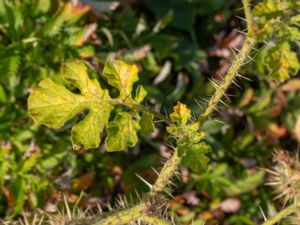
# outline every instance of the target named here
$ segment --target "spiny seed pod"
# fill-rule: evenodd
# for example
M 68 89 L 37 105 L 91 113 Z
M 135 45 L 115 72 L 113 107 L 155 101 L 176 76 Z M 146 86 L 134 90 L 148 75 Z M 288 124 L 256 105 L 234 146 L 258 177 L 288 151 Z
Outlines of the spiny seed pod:
M 274 160 L 276 164 L 272 170 L 266 170 L 270 175 L 268 185 L 272 186 L 276 195 L 275 199 L 280 199 L 285 206 L 288 203 L 297 203 L 300 199 L 300 163 L 298 159 L 298 155 L 294 156 L 282 150 L 275 151 Z M 299 225 L 300 223 L 296 223 Z

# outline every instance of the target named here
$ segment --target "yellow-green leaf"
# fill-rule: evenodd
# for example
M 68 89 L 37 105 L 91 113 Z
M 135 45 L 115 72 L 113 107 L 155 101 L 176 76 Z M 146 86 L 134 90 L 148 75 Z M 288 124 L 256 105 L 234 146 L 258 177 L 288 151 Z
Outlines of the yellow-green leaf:
M 125 98 L 131 98 L 132 88 L 133 84 L 138 80 L 138 69 L 136 65 L 129 65 L 121 61 L 115 60 L 113 60 L 106 63 L 104 69 L 103 74 L 107 77 L 108 83 L 118 89 L 120 93 L 120 97 L 124 99 Z
M 286 42 L 277 46 L 276 46 L 268 51 L 264 60 L 268 68 L 271 77 L 282 82 L 283 81 L 287 80 L 290 76 L 295 75 L 298 73 L 300 66 L 298 59 L 297 54 L 291 50 L 290 45 L 290 44 Z
M 105 141 L 107 151 L 120 151 L 127 147 L 127 146 L 132 147 L 138 142 L 138 138 L 137 133 L 140 128 L 139 122 L 139 118 L 136 118 L 138 115 L 133 116 L 133 115 L 127 112 L 122 112 L 118 114 L 117 114 L 116 118 L 111 122 L 109 124 L 106 129 L 107 133 L 107 137 Z
M 178 102 L 176 106 L 173 107 L 173 112 L 174 113 L 170 114 L 170 118 L 171 118 L 173 122 L 175 122 L 180 125 L 185 125 L 187 122 L 191 117 L 191 113 L 190 109 L 187 108 L 186 105 L 179 102 Z
M 147 135 L 153 132 L 154 132 L 155 128 L 153 123 L 154 115 L 152 113 L 148 112 L 144 112 L 142 115 L 140 122 L 140 126 L 141 128 L 140 133 L 143 135 Z
M 89 110 L 89 111 L 86 117 L 72 128 L 72 140 L 74 148 L 77 149 L 80 147 L 87 148 L 95 148 L 99 146 L 100 142 L 100 133 L 108 122 L 109 116 L 113 106 L 107 90 L 103 90 L 97 81 L 89 78 L 84 63 L 77 61 L 69 61 L 64 65 L 62 70 L 64 79 L 79 89 L 81 93 L 77 94 L 73 93 L 65 87 L 49 79 L 41 81 L 28 98 L 28 104 L 29 112 L 33 119 L 39 124 L 43 124 L 49 127 L 56 128 L 62 127 L 66 122 L 74 117 L 78 113 L 84 110 Z
M 100 145 L 100 134 L 107 125 L 107 132 L 106 145 L 108 151 L 119 151 L 128 147 L 132 147 L 138 142 L 137 132 L 140 130 L 140 117 L 133 105 L 142 101 L 146 95 L 146 92 L 140 85 L 136 91 L 135 99 L 132 99 L 132 85 L 137 79 L 137 67 L 133 65 L 128 65 L 120 61 L 110 61 L 106 67 L 105 65 L 108 82 L 120 90 L 120 97 L 116 98 L 111 98 L 107 90 L 101 88 L 100 83 L 95 79 L 90 79 L 88 74 L 86 65 L 81 61 L 75 60 L 70 60 L 65 63 L 61 70 L 64 80 L 78 89 L 80 93 L 74 93 L 68 89 L 63 85 L 56 83 L 50 79 L 42 80 L 29 96 L 28 103 L 29 112 L 33 119 L 39 124 L 43 124 L 49 127 L 56 128 L 60 128 L 68 121 L 80 113 L 87 111 L 86 115 L 80 122 L 73 126 L 71 133 L 71 139 L 75 150 L 81 149 L 96 148 Z M 134 109 L 129 112 L 117 112 L 113 121 L 109 123 L 109 117 L 115 105 L 120 104 L 126 104 L 128 98 L 130 101 L 128 107 Z M 153 117 L 152 114 L 147 116 L 143 116 L 143 120 L 141 123 L 144 129 L 142 132 L 150 132 L 154 129 L 152 121 Z M 149 122 L 151 124 L 144 124 Z
M 205 155 L 211 151 L 211 147 L 204 142 L 201 142 L 197 144 L 193 144 L 190 149 L 186 149 L 185 154 L 182 159 L 182 163 L 189 168 L 195 172 L 202 173 L 206 171 L 209 160 L 209 158 Z
M 136 92 L 134 100 L 139 103 L 141 103 L 143 101 L 147 94 L 147 91 L 142 87 L 144 86 L 139 85 L 136 90 Z
M 283 14 L 283 10 L 280 2 L 270 1 L 266 1 L 268 2 L 262 2 L 256 5 L 253 10 L 253 15 L 259 17 L 271 18 L 282 15 Z

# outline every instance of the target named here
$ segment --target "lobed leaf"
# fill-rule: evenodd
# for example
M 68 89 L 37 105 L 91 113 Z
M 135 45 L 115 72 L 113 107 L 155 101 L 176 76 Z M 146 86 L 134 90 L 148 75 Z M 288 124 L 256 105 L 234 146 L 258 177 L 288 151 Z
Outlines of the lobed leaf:
M 74 149 L 78 149 L 82 147 L 87 148 L 95 148 L 99 146 L 100 142 L 100 133 L 108 122 L 110 113 L 113 108 L 112 104 L 110 102 L 111 99 L 107 91 L 102 89 L 97 80 L 90 79 L 87 73 L 84 63 L 77 61 L 68 61 L 63 67 L 62 72 L 63 78 L 68 82 L 72 84 L 80 90 L 80 94 L 73 93 L 62 85 L 56 83 L 49 79 L 41 81 L 29 97 L 28 102 L 29 113 L 36 122 L 54 128 L 62 127 L 66 122 L 76 116 L 76 114 L 84 110 L 90 110 L 85 118 L 72 128 L 72 135 L 71 137 Z
M 76 60 L 69 60 L 63 66 L 61 72 L 65 81 L 77 88 L 81 92 L 78 94 L 72 92 L 64 86 L 56 83 L 50 79 L 42 80 L 30 95 L 28 101 L 29 112 L 33 119 L 39 124 L 43 124 L 49 127 L 56 128 L 60 128 L 68 121 L 84 110 L 88 111 L 87 115 L 78 123 L 72 128 L 71 135 L 74 150 L 82 149 L 95 148 L 99 146 L 101 141 L 100 134 L 106 126 L 107 133 L 106 146 L 108 151 L 119 151 L 125 149 L 127 146 L 132 147 L 138 142 L 137 132 L 142 128 L 141 133 L 145 134 L 154 130 L 153 121 L 153 115 L 144 113 L 141 119 L 138 113 L 133 108 L 132 112 L 118 112 L 112 122 L 108 123 L 111 112 L 116 104 L 123 103 L 123 98 L 112 99 L 107 90 L 101 88 L 99 82 L 95 79 L 90 79 L 87 70 L 86 66 L 83 62 Z M 109 83 L 119 88 L 122 98 L 127 96 L 126 100 L 135 104 L 141 102 L 146 95 L 146 91 L 141 86 L 137 88 L 135 99 L 131 98 L 132 85 L 137 79 L 137 70 L 136 66 L 128 65 L 120 61 L 110 61 L 105 68 Z
M 182 159 L 182 163 L 189 168 L 195 172 L 200 173 L 202 173 L 206 171 L 208 164 L 208 163 L 210 159 L 205 155 L 211 151 L 211 147 L 204 142 L 201 142 L 196 144 L 191 145 L 191 148 L 186 150 L 186 152 Z
M 291 75 L 295 75 L 298 73 L 300 66 L 297 55 L 296 53 L 292 51 L 289 43 L 286 42 L 282 44 L 277 46 L 276 46 L 270 50 L 268 52 L 264 60 L 268 67 L 269 72 L 271 77 L 275 79 L 280 81 L 284 81 L 288 79 Z
M 137 133 L 139 131 L 140 127 L 139 122 L 139 117 L 137 113 L 137 118 L 133 118 L 135 116 L 127 112 L 122 112 L 117 115 L 115 119 L 111 122 L 109 124 L 106 129 L 107 133 L 107 137 L 105 141 L 106 145 L 107 151 L 120 151 L 127 147 L 125 146 L 133 147 L 138 142 L 138 138 Z
M 118 89 L 120 93 L 120 97 L 124 99 L 125 98 L 131 98 L 132 89 L 133 85 L 138 79 L 138 69 L 136 65 L 128 65 L 121 61 L 116 61 L 118 60 L 114 61 L 110 61 L 106 63 L 104 68 L 103 75 L 107 77 L 108 83 Z
M 196 172 L 200 173 L 204 172 L 207 168 L 208 163 L 209 159 L 206 155 L 210 150 L 210 146 L 206 144 L 203 140 L 205 137 L 205 132 L 199 132 L 199 123 L 197 122 L 186 124 L 191 117 L 191 111 L 182 103 L 178 102 L 176 106 L 173 108 L 173 112 L 169 115 L 174 123 L 177 123 L 178 126 L 174 125 L 168 126 L 167 129 L 168 132 L 173 135 L 176 140 L 178 156 L 182 157 L 182 163 L 187 167 Z
M 178 102 L 176 106 L 174 106 L 173 111 L 174 112 L 170 114 L 170 118 L 171 118 L 173 122 L 175 122 L 179 125 L 186 125 L 187 121 L 191 118 L 191 113 L 190 109 L 187 108 L 186 105 L 182 104 L 183 103 Z

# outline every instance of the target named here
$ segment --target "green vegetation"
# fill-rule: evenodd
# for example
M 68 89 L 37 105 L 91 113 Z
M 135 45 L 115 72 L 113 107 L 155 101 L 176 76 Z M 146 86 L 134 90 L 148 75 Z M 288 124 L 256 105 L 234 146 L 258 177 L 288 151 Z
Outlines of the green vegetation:
M 300 138 L 300 119 L 299 108 L 300 94 L 299 61 L 300 27 L 299 18 L 300 4 L 295 0 L 266 0 L 257 2 L 216 0 L 212 1 L 193 0 L 139 1 L 119 3 L 90 1 L 83 3 L 43 0 L 2 0 L 0 4 L 0 85 L 0 214 L 4 221 L 22 221 L 26 224 L 91 224 L 95 225 L 140 223 L 151 224 L 177 224 L 246 224 L 299 224 L 299 160 L 296 153 Z M 94 213 L 87 214 L 80 211 L 88 208 Z M 274 195 L 265 183 L 275 188 Z M 162 156 L 168 159 L 160 163 Z

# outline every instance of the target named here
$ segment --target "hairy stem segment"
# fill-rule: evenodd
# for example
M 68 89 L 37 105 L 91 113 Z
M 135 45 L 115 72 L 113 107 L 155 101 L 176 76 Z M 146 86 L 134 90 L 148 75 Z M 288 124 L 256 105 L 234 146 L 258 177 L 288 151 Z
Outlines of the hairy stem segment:
M 176 149 L 172 157 L 168 160 L 167 160 L 162 169 L 155 183 L 152 187 L 149 194 L 151 195 L 149 196 L 154 196 L 159 193 L 163 191 L 176 170 L 181 160 L 181 157 L 178 156 L 177 150 Z
M 152 225 L 171 225 L 169 222 L 150 214 L 148 216 L 147 212 L 147 208 L 150 206 L 146 203 L 142 201 L 141 203 L 135 206 L 125 210 L 119 212 L 112 215 L 105 219 L 103 219 L 92 224 L 93 225 L 126 225 L 133 221 L 136 221 L 145 222 Z
M 253 38 L 248 37 L 239 53 L 236 55 L 231 66 L 228 71 L 223 81 L 220 85 L 216 90 L 214 94 L 211 98 L 207 105 L 207 106 L 202 114 L 200 114 L 198 118 L 198 122 L 202 124 L 203 121 L 209 117 L 216 107 L 223 96 L 238 74 L 239 71 L 241 67 L 245 64 L 246 60 L 250 53 L 256 42 L 257 41 Z
M 91 225 L 119 225 L 128 224 L 133 221 L 138 220 L 143 214 L 143 209 L 144 211 L 147 206 L 146 203 L 142 202 L 141 203 L 135 206 L 130 208 L 116 213 L 112 215 L 93 224 Z
M 252 12 L 251 14 L 251 9 L 250 5 L 249 0 L 243 0 L 243 6 L 246 20 L 247 26 L 248 33 L 249 32 L 251 32 L 251 30 L 253 27 L 254 22 L 253 21 Z
M 263 225 L 271 225 L 275 224 L 280 221 L 284 218 L 295 212 L 295 210 L 298 208 L 294 205 L 291 205 L 287 207 L 274 216 L 273 218 L 269 219 L 262 224 Z

